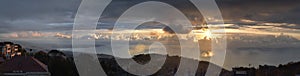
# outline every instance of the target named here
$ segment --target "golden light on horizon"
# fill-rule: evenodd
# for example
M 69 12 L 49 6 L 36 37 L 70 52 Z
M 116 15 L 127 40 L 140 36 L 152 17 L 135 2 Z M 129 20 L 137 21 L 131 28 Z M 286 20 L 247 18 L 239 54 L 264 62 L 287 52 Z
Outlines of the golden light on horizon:
M 136 55 L 145 53 L 146 47 L 146 45 L 142 44 L 138 44 L 136 45 L 131 49 L 128 51 L 130 55 Z
M 204 36 L 207 38 L 205 39 L 209 39 L 213 38 L 212 33 L 211 34 L 210 30 L 206 29 L 205 31 L 204 29 Z
M 211 51 L 206 51 L 201 53 L 201 57 L 205 57 L 205 58 L 214 56 L 214 53 Z
M 213 33 L 208 29 L 202 29 L 198 30 L 192 30 L 191 34 L 196 36 L 197 40 L 196 38 L 196 42 L 198 40 L 203 40 L 201 39 L 208 40 L 209 40 L 213 38 L 216 38 L 215 34 L 214 36 Z

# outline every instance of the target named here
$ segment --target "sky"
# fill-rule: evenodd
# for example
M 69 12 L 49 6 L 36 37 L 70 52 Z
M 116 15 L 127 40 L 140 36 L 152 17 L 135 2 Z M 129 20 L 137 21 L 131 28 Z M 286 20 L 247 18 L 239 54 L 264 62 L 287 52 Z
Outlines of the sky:
M 300 21 L 300 9 L 299 0 L 216 0 L 222 15 L 225 24 L 227 25 L 225 30 L 228 37 L 228 46 L 226 58 L 224 66 L 228 68 L 238 66 L 246 66 L 250 64 L 257 66 L 261 64 L 269 64 L 273 65 L 284 64 L 293 61 L 300 61 L 300 56 L 298 55 L 300 52 Z M 71 38 L 74 19 L 81 0 L 50 0 L 46 1 L 42 0 L 2 0 L 0 3 L 0 41 L 13 41 L 22 45 L 28 48 L 43 49 L 71 48 Z M 113 24 L 126 9 L 144 0 L 113 0 L 111 4 L 106 8 L 99 21 L 97 28 L 105 31 L 106 32 L 113 28 Z M 192 21 L 196 18 L 201 19 L 201 15 L 191 3 L 186 0 L 161 0 L 174 6 L 183 12 L 188 19 Z M 143 28 L 159 28 L 163 25 L 155 23 L 149 23 L 147 27 Z M 166 8 L 153 7 L 160 11 L 165 11 L 171 15 L 175 14 Z M 137 21 L 129 19 L 127 22 L 122 23 L 124 28 Z M 101 48 L 109 49 L 110 47 L 98 47 Z M 202 22 L 200 20 L 194 22 Z M 86 38 L 86 36 L 82 36 L 82 38 Z M 102 46 L 106 44 L 98 44 Z M 143 18 L 139 19 L 143 21 Z M 156 1 L 161 1 L 159 0 L 153 0 Z M 159 12 L 157 15 L 160 16 Z

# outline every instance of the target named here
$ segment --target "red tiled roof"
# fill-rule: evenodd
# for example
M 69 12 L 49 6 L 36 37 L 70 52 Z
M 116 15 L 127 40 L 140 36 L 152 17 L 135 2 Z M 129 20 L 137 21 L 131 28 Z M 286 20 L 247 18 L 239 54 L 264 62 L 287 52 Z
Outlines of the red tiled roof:
M 0 57 L 0 61 L 1 63 L 7 61 L 2 57 Z
M 14 57 L 10 60 L 0 65 L 0 72 L 5 73 L 11 73 L 16 71 L 29 72 L 47 72 L 46 68 L 47 69 L 48 68 L 42 67 L 45 65 L 42 65 L 32 57 L 30 56 L 16 56 Z

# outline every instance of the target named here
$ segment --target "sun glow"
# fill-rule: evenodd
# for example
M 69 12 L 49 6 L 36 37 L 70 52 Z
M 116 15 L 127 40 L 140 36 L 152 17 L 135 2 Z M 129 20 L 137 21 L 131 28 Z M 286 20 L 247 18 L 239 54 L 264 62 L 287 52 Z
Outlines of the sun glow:
M 214 53 L 211 51 L 204 51 L 206 52 L 202 52 L 201 55 L 203 57 L 210 57 L 214 56 Z
M 211 32 L 209 31 L 211 30 L 205 29 L 202 31 L 204 32 L 204 36 L 208 39 L 211 39 L 213 37 Z

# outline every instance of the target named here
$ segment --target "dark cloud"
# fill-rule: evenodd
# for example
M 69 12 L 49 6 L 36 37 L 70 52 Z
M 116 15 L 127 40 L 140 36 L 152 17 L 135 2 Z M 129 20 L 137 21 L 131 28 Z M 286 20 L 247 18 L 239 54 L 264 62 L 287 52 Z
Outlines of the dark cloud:
M 21 0 L 23 1 L 15 0 L 3 0 L 5 1 L 0 1 L 0 21 L 1 33 L 9 32 L 22 31 L 33 31 L 50 30 L 54 30 L 59 28 L 61 27 L 56 28 L 52 28 L 53 26 L 46 25 L 49 23 L 58 22 L 72 22 L 78 6 L 79 6 L 80 0 L 51 0 L 47 1 L 41 0 Z M 4 29 L 9 29 L 7 30 Z
M 158 1 L 162 2 L 167 3 L 173 6 L 182 12 L 188 19 L 192 21 L 195 17 L 200 18 L 201 20 L 202 16 L 201 13 L 197 9 L 190 1 L 186 0 L 125 0 L 113 0 L 106 8 L 103 13 L 102 16 L 104 18 L 100 19 L 100 22 L 109 23 L 115 23 L 118 18 L 119 17 L 127 10 L 131 7 L 137 4 L 149 1 Z M 174 12 L 169 12 L 170 14 Z M 163 10 L 161 11 L 165 11 L 167 10 Z M 99 29 L 99 26 L 98 27 Z
M 4 18 L 5 18 L 9 20 L 24 19 L 34 19 L 38 18 L 43 19 L 56 19 L 51 17 L 52 16 L 56 17 L 57 16 L 64 16 L 64 17 L 72 12 L 76 12 L 76 10 L 80 2 L 79 0 L 53 0 L 49 1 L 33 0 L 20 1 L 18 0 L 4 0 L 6 1 L 1 1 L 0 6 L 1 11 L 0 13 L 3 19 Z
M 255 21 L 264 22 L 283 23 L 296 24 L 296 26 L 281 26 L 279 27 L 299 29 L 298 28 L 300 27 L 299 23 L 300 25 L 299 19 L 300 21 L 300 15 L 298 15 L 300 12 L 300 4 L 299 6 L 300 1 L 298 0 L 283 0 L 285 1 L 279 0 L 217 0 L 217 3 L 222 13 L 223 17 L 226 22 L 224 23 L 236 23 L 245 25 L 249 25 L 249 23 L 242 22 L 239 20 L 244 19 L 251 20 Z M 138 0 L 140 1 L 129 0 L 123 1 L 125 0 L 113 0 L 113 1 L 108 7 L 103 14 L 106 18 L 101 20 L 104 21 L 113 23 L 126 9 L 138 3 L 144 2 L 147 1 L 159 1 L 167 3 L 174 6 L 180 10 L 182 10 L 188 18 L 189 18 L 192 22 L 195 17 L 202 18 L 202 16 L 193 5 L 186 0 Z M 250 23 L 250 25 L 256 25 L 256 23 Z
M 296 13 L 300 13 L 299 9 L 300 5 L 299 6 L 300 1 L 298 0 L 255 0 L 218 0 L 217 2 L 225 19 L 233 20 L 246 19 L 257 21 L 279 22 L 294 23 L 300 24 L 299 23 L 300 18 L 299 15 Z
M 61 24 L 53 25 L 48 25 L 54 23 L 73 23 L 74 17 L 76 14 L 77 8 L 79 7 L 81 0 L 51 0 L 47 1 L 43 0 L 4 0 L 0 2 L 0 33 L 14 32 L 19 31 L 41 31 L 46 30 L 50 31 L 71 30 L 73 24 L 65 25 L 59 25 Z M 282 26 L 288 28 L 294 28 L 298 29 L 300 22 L 299 23 L 300 17 L 300 9 L 299 0 L 239 0 L 217 0 L 217 4 L 219 5 L 221 11 L 224 18 L 227 22 L 225 23 L 235 23 L 242 19 L 246 19 L 256 21 L 274 22 L 283 23 L 298 24 L 295 26 Z M 152 0 L 113 0 L 113 2 L 107 7 L 102 16 L 101 22 L 105 23 L 103 27 L 112 27 L 113 23 L 121 14 L 123 12 L 128 8 L 138 3 L 148 1 L 154 1 Z M 202 17 L 200 13 L 196 9 L 188 0 L 153 0 L 155 1 L 159 1 L 167 3 L 174 6 L 179 9 L 192 21 L 195 17 Z M 244 22 L 240 24 L 245 24 Z

